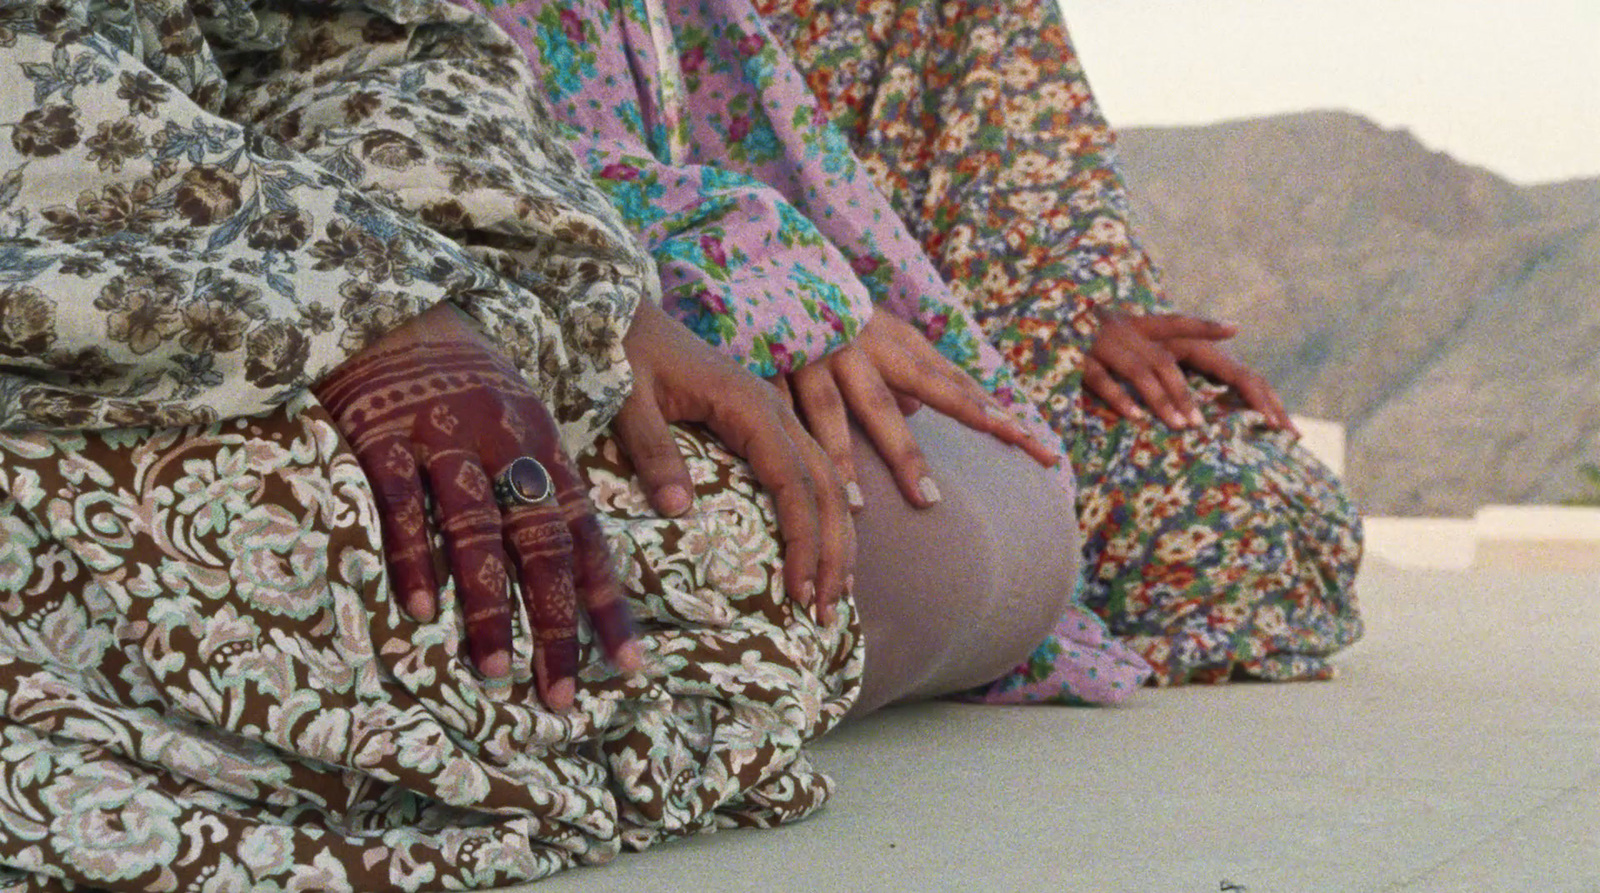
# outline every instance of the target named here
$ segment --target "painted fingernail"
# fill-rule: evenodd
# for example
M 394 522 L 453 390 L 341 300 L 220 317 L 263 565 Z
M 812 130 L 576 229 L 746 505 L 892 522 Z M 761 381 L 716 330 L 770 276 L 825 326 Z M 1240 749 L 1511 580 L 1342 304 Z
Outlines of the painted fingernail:
M 847 502 L 850 508 L 854 510 L 858 510 L 864 507 L 864 498 L 861 490 L 858 484 L 854 481 L 847 481 L 844 486 Z
M 407 596 L 405 602 L 408 613 L 415 619 L 421 622 L 430 622 L 434 616 L 434 600 L 432 594 L 428 590 L 418 589 L 410 592 Z
M 575 698 L 575 681 L 570 678 L 565 678 L 552 683 L 547 694 L 547 707 L 560 711 L 571 707 Z
M 931 477 L 925 476 L 919 480 L 917 489 L 924 501 L 930 504 L 941 502 L 942 497 L 936 484 Z
M 689 510 L 693 503 L 693 497 L 683 486 L 676 484 L 668 484 L 656 490 L 656 500 L 658 509 L 667 516 L 678 516 Z
M 613 661 L 619 669 L 630 672 L 636 672 L 643 668 L 642 650 L 636 641 L 628 641 L 617 648 Z
M 502 650 L 485 655 L 478 663 L 480 673 L 491 679 L 502 679 L 510 675 L 510 656 L 509 652 Z

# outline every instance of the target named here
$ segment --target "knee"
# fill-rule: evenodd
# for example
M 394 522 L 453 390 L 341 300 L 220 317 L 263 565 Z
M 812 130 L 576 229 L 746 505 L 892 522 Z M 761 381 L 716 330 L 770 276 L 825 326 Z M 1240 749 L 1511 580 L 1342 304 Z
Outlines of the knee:
M 857 444 L 856 462 L 869 507 L 857 518 L 862 555 L 858 575 L 858 598 L 867 635 L 869 689 L 876 671 L 898 677 L 903 688 L 893 699 L 930 696 L 968 688 L 997 678 L 1025 659 L 1048 634 L 1073 597 L 1080 561 L 1080 541 L 1071 490 L 1055 472 L 1042 468 L 1020 452 L 929 410 L 908 419 L 944 497 L 936 507 L 919 511 L 908 508 L 869 445 Z
M 972 674 L 956 688 L 965 688 L 998 678 L 1027 658 L 1072 604 L 1081 567 L 1081 536 L 1076 518 L 1073 492 L 1054 471 L 1042 468 L 1019 451 L 995 445 L 987 436 L 964 429 L 942 443 L 954 442 L 959 451 L 939 464 L 961 482 L 951 486 L 953 506 L 967 519 L 972 572 L 966 583 L 975 609 L 970 633 L 951 647 L 966 650 Z

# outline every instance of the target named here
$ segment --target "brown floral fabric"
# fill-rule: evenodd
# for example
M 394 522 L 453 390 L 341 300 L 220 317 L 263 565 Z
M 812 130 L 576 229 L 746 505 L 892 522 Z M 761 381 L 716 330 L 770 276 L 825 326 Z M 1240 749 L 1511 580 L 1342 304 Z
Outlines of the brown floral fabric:
M 512 683 L 486 685 L 461 654 L 463 622 L 452 588 L 444 589 L 439 619 L 420 625 L 406 618 L 387 591 L 370 489 L 326 412 L 303 396 L 270 414 L 188 429 L 0 436 L 0 864 L 0 890 L 61 890 L 60 880 L 113 890 L 432 890 L 506 885 L 680 835 L 727 827 L 770 825 L 804 816 L 824 802 L 830 786 L 805 758 L 803 744 L 831 728 L 853 701 L 863 658 L 854 617 L 820 629 L 783 596 L 773 512 L 745 466 L 698 432 L 678 435 L 698 490 L 698 510 L 682 520 L 656 518 L 614 445 L 606 440 L 583 462 L 642 631 L 646 669 L 624 678 L 606 668 L 587 642 L 576 710 L 552 715 L 536 702 L 525 617 L 517 620 Z
M 5 4 L 0 41 L 0 226 L 0 428 L 82 429 L 201 423 L 264 410 L 282 402 L 387 330 L 443 299 L 475 315 L 525 373 L 562 422 L 569 448 L 577 449 L 604 425 L 625 393 L 627 375 L 619 344 L 636 303 L 656 286 L 651 262 L 554 134 L 515 47 L 483 20 L 435 0 L 299 5 L 289 3 L 54 0 Z

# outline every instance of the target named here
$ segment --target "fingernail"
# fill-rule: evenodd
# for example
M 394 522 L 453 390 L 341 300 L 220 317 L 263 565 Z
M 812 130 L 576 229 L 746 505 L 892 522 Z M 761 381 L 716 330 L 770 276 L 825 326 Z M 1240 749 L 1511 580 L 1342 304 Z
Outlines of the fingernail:
M 570 678 L 564 678 L 552 684 L 548 691 L 546 706 L 554 710 L 565 710 L 572 706 L 575 696 L 575 681 Z
M 854 592 L 855 579 L 853 574 L 848 574 L 844 583 L 844 591 L 847 596 L 853 596 Z
M 1148 417 L 1148 413 L 1142 408 L 1136 405 L 1131 408 L 1129 415 L 1132 418 L 1141 420 Z
M 510 675 L 510 655 L 508 651 L 500 650 L 485 656 L 478 662 L 479 670 L 482 675 L 491 679 L 502 679 Z
M 1204 419 L 1200 412 L 1196 409 L 1191 409 L 1188 416 L 1190 423 L 1196 426 L 1204 426 Z
M 667 516 L 678 516 L 689 510 L 693 503 L 693 497 L 683 486 L 676 484 L 668 484 L 656 490 L 656 500 L 658 509 Z
M 831 603 L 824 603 L 818 607 L 818 622 L 825 626 L 831 625 L 837 617 L 836 611 Z
M 629 672 L 636 672 L 642 669 L 643 663 L 642 651 L 637 641 L 628 641 L 618 647 L 613 659 L 615 664 L 619 669 Z
M 802 586 L 800 595 L 802 604 L 809 605 L 815 603 L 816 593 L 815 585 L 813 581 L 808 580 Z
M 428 590 L 418 589 L 410 592 L 406 598 L 406 605 L 408 613 L 415 619 L 421 622 L 430 622 L 434 616 L 434 600 L 432 594 Z
M 861 490 L 858 484 L 854 481 L 847 481 L 844 486 L 845 493 L 849 507 L 855 511 L 864 507 L 864 498 Z
M 918 492 L 927 503 L 937 503 L 941 501 L 942 497 L 936 484 L 931 477 L 925 476 L 918 481 Z

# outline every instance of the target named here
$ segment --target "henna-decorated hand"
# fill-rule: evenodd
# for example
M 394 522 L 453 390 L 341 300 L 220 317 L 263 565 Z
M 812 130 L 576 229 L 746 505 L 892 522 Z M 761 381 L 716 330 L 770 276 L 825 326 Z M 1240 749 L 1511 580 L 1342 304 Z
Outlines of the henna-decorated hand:
M 438 570 L 446 568 L 454 578 L 466 626 L 467 650 L 481 674 L 497 679 L 511 673 L 511 568 L 515 568 L 534 637 L 536 679 L 541 700 L 551 709 L 564 710 L 573 703 L 578 655 L 576 632 L 580 607 L 584 610 L 603 649 L 619 668 L 638 669 L 640 658 L 606 544 L 583 485 L 562 451 L 554 419 L 515 369 L 473 324 L 451 306 L 439 305 L 345 362 L 313 389 L 353 447 L 375 494 L 393 590 L 413 618 L 430 621 L 437 611 Z M 501 506 L 490 481 L 520 456 L 532 456 L 548 471 L 554 496 L 537 503 Z M 445 540 L 445 561 L 436 561 L 429 529 L 435 525 Z M 434 505 L 431 519 L 425 505 L 424 476 Z
M 924 404 L 964 425 L 1019 448 L 1046 468 L 1055 465 L 1061 457 L 1037 439 L 964 371 L 939 353 L 921 332 L 894 315 L 878 309 L 852 343 L 774 383 L 787 390 L 810 431 L 828 455 L 846 484 L 853 508 L 862 508 L 851 450 L 850 416 L 855 417 L 896 479 L 903 496 L 915 506 L 926 507 L 938 501 L 938 488 L 904 417 Z

